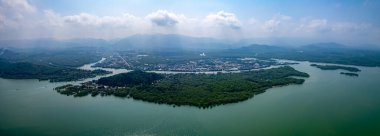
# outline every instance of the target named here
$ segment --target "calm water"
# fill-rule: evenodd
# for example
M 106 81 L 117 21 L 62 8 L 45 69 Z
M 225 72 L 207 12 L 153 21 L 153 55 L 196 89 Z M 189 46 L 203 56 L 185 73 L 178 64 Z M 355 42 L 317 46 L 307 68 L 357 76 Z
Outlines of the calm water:
M 380 68 L 358 67 L 362 70 L 359 77 L 351 77 L 338 74 L 342 71 L 324 71 L 309 66 L 309 62 L 304 62 L 293 66 L 298 70 L 309 73 L 311 77 L 302 85 L 294 85 L 270 89 L 266 92 L 256 96 L 252 99 L 243 102 L 215 107 L 211 109 L 201 109 L 186 106 L 174 107 L 109 96 L 105 97 L 89 97 L 76 98 L 56 93 L 53 88 L 66 83 L 49 83 L 45 81 L 31 80 L 18 80 L 0 79 L 0 135 L 74 135 L 78 136 L 109 135 L 113 136 L 134 135 L 243 135 L 365 135 L 380 135 Z

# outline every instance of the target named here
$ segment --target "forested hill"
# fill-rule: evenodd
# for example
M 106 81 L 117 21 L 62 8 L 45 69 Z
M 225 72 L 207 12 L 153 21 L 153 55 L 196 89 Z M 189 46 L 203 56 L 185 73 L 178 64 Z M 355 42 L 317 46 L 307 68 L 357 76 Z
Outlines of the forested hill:
M 32 63 L 22 62 L 13 63 L 3 60 L 0 59 L 0 77 L 2 78 L 19 79 L 29 79 L 50 80 L 51 82 L 68 81 L 72 81 L 79 80 L 91 77 L 95 77 L 97 75 L 101 75 L 110 73 L 110 72 L 102 70 L 95 70 L 93 71 L 83 70 L 72 68 L 65 68 L 49 66 L 33 64 Z
M 144 85 L 148 85 L 158 80 L 163 78 L 163 76 L 159 74 L 155 73 L 149 73 L 138 70 L 134 70 L 134 71 L 126 73 L 123 73 L 119 74 L 104 78 L 99 79 L 97 82 L 98 84 L 110 86 L 129 86 Z
M 231 103 L 247 100 L 255 95 L 255 94 L 263 92 L 270 87 L 294 84 L 302 84 L 305 79 L 295 78 L 292 76 L 305 77 L 309 77 L 307 73 L 300 72 L 289 66 L 285 66 L 283 67 L 239 73 L 198 74 L 191 73 L 183 74 L 165 74 L 167 75 L 139 71 L 135 71 L 130 73 L 125 73 L 99 79 L 95 85 L 93 81 L 88 82 L 81 85 L 67 85 L 56 88 L 57 92 L 67 95 L 73 95 L 77 97 L 89 95 L 95 96 L 99 94 L 104 95 L 112 95 L 120 97 L 127 97 L 129 96 L 135 99 L 158 103 L 162 103 L 178 105 L 190 105 L 200 107 L 208 107 L 222 104 Z M 106 87 L 102 85 L 108 85 Z
M 350 65 L 365 66 L 380 66 L 380 50 L 372 49 L 363 49 L 348 47 L 339 44 L 333 43 L 320 43 L 318 44 L 314 44 L 298 47 L 289 47 L 277 46 L 261 45 L 255 44 L 248 46 L 235 49 L 231 49 L 220 52 L 214 53 L 218 56 L 222 55 L 224 56 L 247 57 L 270 58 L 287 59 L 291 60 L 306 61 L 316 62 L 333 63 Z
M 95 62 L 101 59 L 103 54 L 106 49 L 98 47 L 89 47 L 77 46 L 73 45 L 73 47 L 49 49 L 48 47 L 46 48 L 39 47 L 26 49 L 24 48 L 0 48 L 0 59 L 12 62 L 26 62 L 41 65 L 52 66 L 65 67 L 69 67 L 73 68 L 82 66 L 82 65 Z
M 293 60 L 319 62 L 343 64 L 362 66 L 380 66 L 380 49 L 372 48 L 355 48 L 336 43 L 318 43 L 295 47 L 279 45 L 278 46 L 254 44 L 249 45 L 249 41 L 240 42 L 238 41 L 227 41 L 209 38 L 199 38 L 180 35 L 170 34 L 166 35 L 162 34 L 154 35 L 134 35 L 129 37 L 107 41 L 98 39 L 73 40 L 63 41 L 58 41 L 53 39 L 45 40 L 19 41 L 0 41 L 0 57 L 9 61 L 28 62 L 36 64 L 61 66 L 64 67 L 78 67 L 84 64 L 94 62 L 115 52 L 137 50 L 146 53 L 166 54 L 170 53 L 177 54 L 181 54 L 192 51 L 197 51 L 196 56 L 200 53 L 204 52 L 211 57 L 246 57 L 269 58 L 288 59 Z

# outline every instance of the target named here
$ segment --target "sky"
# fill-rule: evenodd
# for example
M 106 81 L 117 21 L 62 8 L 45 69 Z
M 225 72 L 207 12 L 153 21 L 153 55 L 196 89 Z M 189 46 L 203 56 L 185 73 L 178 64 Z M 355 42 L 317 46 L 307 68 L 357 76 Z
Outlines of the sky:
M 49 38 L 62 39 L 93 38 L 109 39 L 122 38 L 137 34 L 178 34 L 196 37 L 207 37 L 232 40 L 251 39 L 283 39 L 290 41 L 325 42 L 336 42 L 361 45 L 368 44 L 380 46 L 380 0 L 293 0 L 289 1 L 279 0 L 159 0 L 43 0 L 0 0 L 0 40 L 29 39 Z

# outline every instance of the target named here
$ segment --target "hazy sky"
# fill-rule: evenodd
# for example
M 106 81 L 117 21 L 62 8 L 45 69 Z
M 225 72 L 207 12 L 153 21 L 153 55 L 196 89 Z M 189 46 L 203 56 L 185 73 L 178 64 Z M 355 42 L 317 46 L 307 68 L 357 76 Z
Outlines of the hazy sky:
M 380 0 L 276 0 L 191 0 L 113 0 L 13 0 L 0 0 L 0 39 L 19 39 L 52 38 L 62 39 L 73 38 L 98 38 L 109 39 L 126 37 L 135 34 L 150 34 L 161 33 L 180 34 L 201 37 L 210 37 L 228 39 L 269 39 L 274 38 L 326 42 L 335 42 L 369 44 L 380 44 Z

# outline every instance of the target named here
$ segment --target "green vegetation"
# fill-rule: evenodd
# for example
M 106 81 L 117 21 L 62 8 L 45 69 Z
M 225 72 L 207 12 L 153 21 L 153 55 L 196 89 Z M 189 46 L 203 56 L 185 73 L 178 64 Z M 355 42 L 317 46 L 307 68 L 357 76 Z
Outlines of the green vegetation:
M 78 47 L 72 46 L 74 47 L 60 49 L 56 49 L 42 48 L 18 50 L 5 50 L 4 54 L 0 55 L 0 59 L 12 62 L 25 62 L 40 65 L 60 67 L 71 68 L 79 67 L 86 64 L 98 61 L 102 58 L 99 49 L 91 47 Z
M 310 66 L 316 67 L 323 70 L 337 70 L 339 69 L 348 71 L 350 72 L 340 72 L 340 74 L 350 76 L 360 76 L 356 73 L 351 73 L 353 72 L 357 72 L 361 71 L 360 69 L 353 67 L 342 66 L 334 65 L 325 65 L 311 64 Z
M 152 83 L 155 81 L 163 78 L 163 76 L 155 73 L 148 73 L 138 70 L 133 71 L 128 73 L 123 73 L 111 76 L 106 78 L 102 78 L 97 81 L 98 84 L 103 85 L 117 87 L 129 86 L 142 85 L 140 84 L 147 85 Z
M 330 63 L 350 65 L 363 66 L 369 66 L 373 67 L 376 66 L 380 66 L 380 50 L 376 49 L 364 49 L 352 48 L 341 45 L 334 43 L 318 43 L 320 44 L 315 44 L 298 47 L 275 46 L 261 45 L 253 44 L 253 45 L 235 49 L 229 49 L 222 51 L 216 51 L 212 54 L 208 53 L 210 57 L 210 55 L 222 57 L 254 57 L 262 59 L 264 58 L 268 59 L 269 58 L 286 59 L 290 60 L 305 61 L 326 63 Z
M 346 70 L 350 72 L 359 72 L 360 70 L 360 69 L 353 67 L 342 66 L 334 65 L 325 65 L 311 64 L 310 66 L 316 67 L 323 70 L 336 70 L 340 69 L 342 70 Z
M 360 76 L 356 73 L 344 72 L 342 72 L 339 74 L 350 76 L 357 76 L 355 77 Z
M 201 74 L 162 74 L 150 73 L 139 71 L 135 71 L 128 73 L 119 74 L 114 76 L 102 78 L 97 81 L 86 82 L 81 85 L 68 85 L 55 88 L 60 94 L 79 96 L 85 96 L 89 94 L 96 96 L 97 94 L 106 95 L 112 95 L 120 97 L 131 97 L 135 99 L 151 102 L 178 105 L 188 105 L 200 107 L 208 107 L 222 104 L 231 103 L 247 100 L 255 95 L 255 94 L 263 92 L 267 89 L 276 86 L 281 86 L 291 84 L 302 84 L 304 79 L 295 78 L 292 76 L 305 77 L 309 77 L 307 73 L 300 72 L 288 66 L 283 67 L 263 70 L 235 73 Z
M 101 58 L 100 54 L 96 52 L 96 49 L 90 48 L 75 48 L 71 49 L 68 49 L 64 50 L 54 51 L 46 53 L 38 53 L 32 54 L 24 61 L 36 64 L 45 65 L 49 65 L 63 67 L 67 67 L 74 68 L 82 66 L 89 63 L 95 62 L 101 59 Z
M 100 75 L 109 74 L 110 72 L 102 70 L 97 70 L 91 71 L 87 70 L 83 70 L 72 68 L 66 68 L 56 67 L 41 65 L 33 64 L 24 62 L 14 63 L 9 62 L 1 60 L 0 61 L 0 77 L 4 78 L 17 79 L 33 79 L 46 80 L 50 80 L 50 82 L 72 81 L 93 77 L 97 76 L 95 75 Z

